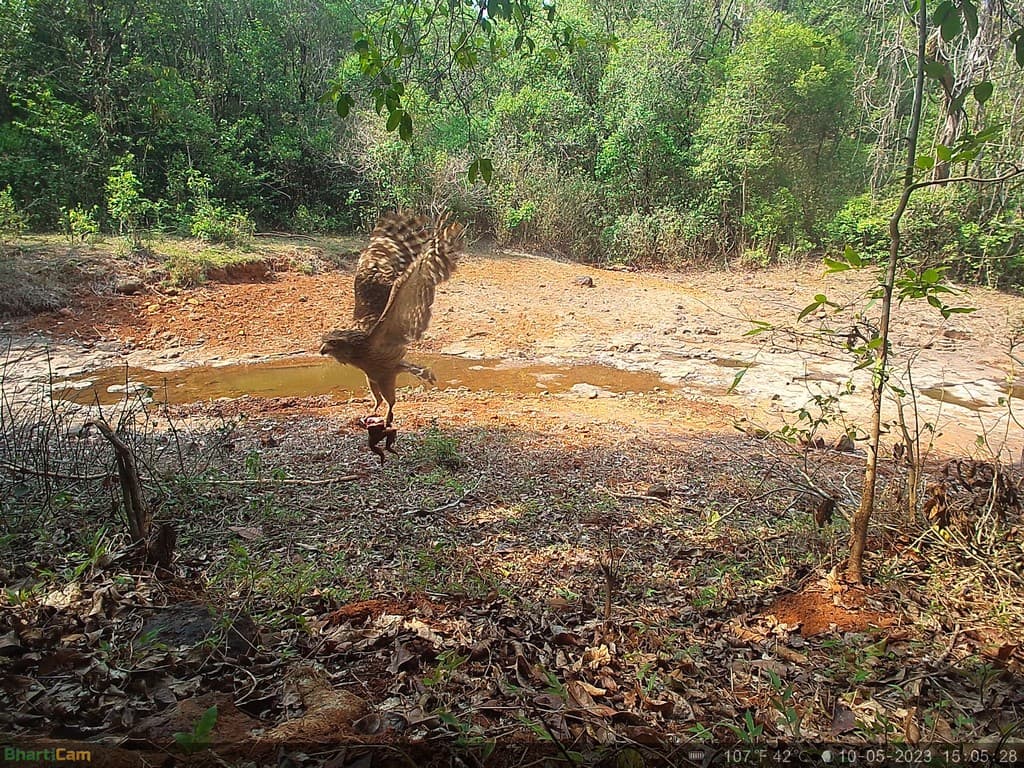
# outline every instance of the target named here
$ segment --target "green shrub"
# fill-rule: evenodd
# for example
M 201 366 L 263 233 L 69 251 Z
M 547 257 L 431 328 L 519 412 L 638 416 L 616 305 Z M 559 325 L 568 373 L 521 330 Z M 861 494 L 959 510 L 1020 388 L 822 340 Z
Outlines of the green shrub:
M 315 234 L 327 232 L 332 228 L 327 216 L 320 209 L 310 210 L 305 204 L 299 204 L 296 209 L 290 221 L 290 227 L 292 231 L 302 234 Z
M 9 185 L 0 191 L 0 235 L 7 236 L 15 236 L 20 234 L 24 231 L 26 224 L 26 218 L 20 211 L 13 196 L 11 187 Z
M 73 208 L 62 210 L 64 233 L 70 242 L 84 242 L 93 240 L 99 233 L 98 210 L 96 206 L 86 210 L 83 206 L 79 205 Z
M 532 201 L 525 201 L 521 205 L 508 208 L 504 213 L 502 225 L 508 233 L 521 236 L 530 229 L 530 226 L 536 218 L 538 209 L 536 203 Z
M 751 200 L 750 205 L 741 217 L 746 241 L 768 259 L 758 259 L 766 264 L 776 260 L 782 251 L 793 251 L 808 246 L 803 236 L 802 217 L 802 209 L 798 200 L 787 187 L 781 187 L 762 197 Z
M 126 153 L 111 167 L 105 186 L 108 213 L 117 227 L 118 234 L 126 236 L 134 246 L 139 242 L 138 229 L 150 205 L 149 201 L 142 196 L 142 184 L 133 169 L 135 158 L 131 153 Z
M 604 255 L 611 262 L 640 267 L 664 267 L 681 268 L 704 262 L 712 251 L 705 247 L 704 239 L 706 232 L 700 221 L 691 213 L 672 207 L 662 207 L 648 213 L 634 212 L 618 216 L 601 232 L 601 244 Z
M 543 247 L 578 260 L 595 261 L 601 257 L 600 230 L 596 225 L 604 214 L 604 199 L 597 183 L 583 174 L 562 175 L 556 168 L 538 162 L 519 165 L 512 163 L 507 172 L 513 181 L 507 179 L 490 187 L 490 201 L 496 237 L 499 243 Z
M 1024 287 L 1024 257 L 1020 253 L 1024 227 L 1021 211 L 1010 206 L 989 213 L 975 191 L 965 186 L 917 190 L 911 199 L 900 225 L 901 255 L 914 267 L 947 266 L 950 278 L 1002 288 Z M 864 194 L 850 199 L 831 221 L 829 228 L 829 245 L 835 250 L 842 250 L 849 243 L 863 255 L 879 260 L 887 258 L 889 247 L 889 219 L 898 202 L 894 197 L 877 198 Z
M 191 222 L 191 234 L 208 242 L 236 244 L 246 242 L 253 237 L 255 229 L 254 223 L 248 215 L 240 212 L 231 211 L 218 202 L 206 199 L 200 202 L 197 206 Z
M 851 198 L 834 216 L 827 229 L 831 246 L 840 250 L 851 244 L 863 256 L 879 259 L 889 252 L 888 220 L 891 213 L 886 213 L 883 203 L 870 194 L 866 193 Z

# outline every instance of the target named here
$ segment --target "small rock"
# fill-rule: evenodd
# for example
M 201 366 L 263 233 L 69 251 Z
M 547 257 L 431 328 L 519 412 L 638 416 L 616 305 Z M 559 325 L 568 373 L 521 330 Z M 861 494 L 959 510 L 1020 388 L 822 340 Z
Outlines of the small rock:
M 107 387 L 107 392 L 113 394 L 121 393 L 132 394 L 139 394 L 151 389 L 149 386 L 141 382 L 129 382 L 127 385 L 123 384 L 111 385 Z
M 833 445 L 834 450 L 842 452 L 852 452 L 856 449 L 853 441 L 849 435 L 844 433 L 845 434 L 840 435 Z
M 954 329 L 948 329 L 943 332 L 943 336 L 946 338 L 958 340 L 969 340 L 973 338 L 970 332 Z
M 578 276 L 574 281 L 575 285 L 582 287 L 592 288 L 596 286 L 595 285 L 593 279 L 589 276 Z
M 572 394 L 589 399 L 595 399 L 599 397 L 602 391 L 599 387 L 591 384 L 581 382 L 573 385 L 569 390 Z
M 658 498 L 665 499 L 671 495 L 671 491 L 662 483 L 653 483 L 648 489 L 646 495 Z
M 145 287 L 143 282 L 136 278 L 125 278 L 117 281 L 114 289 L 116 293 L 126 295 L 134 295 L 142 292 Z

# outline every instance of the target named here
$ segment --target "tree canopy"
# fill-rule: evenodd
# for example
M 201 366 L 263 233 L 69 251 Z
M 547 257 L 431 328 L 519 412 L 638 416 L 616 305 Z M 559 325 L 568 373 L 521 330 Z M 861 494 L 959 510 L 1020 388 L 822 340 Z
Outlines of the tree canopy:
M 16 0 L 0 7 L 0 191 L 32 228 L 54 229 L 85 217 L 111 232 L 125 228 L 124 200 L 112 199 L 113 178 L 136 180 L 132 226 L 212 236 L 235 224 L 300 231 L 351 231 L 389 207 L 450 207 L 485 234 L 587 260 L 685 265 L 739 258 L 757 262 L 855 241 L 868 252 L 883 249 L 876 224 L 892 195 L 900 141 L 906 136 L 914 29 L 908 12 L 891 4 L 693 3 L 655 8 L 622 2 L 500 0 L 468 4 L 297 0 Z M 958 165 L 982 171 L 1002 160 L 1021 160 L 1020 70 L 1024 38 L 1014 30 L 1015 10 L 998 3 L 946 2 L 934 6 L 922 137 L 936 146 L 953 147 L 965 136 L 988 130 L 999 138 Z M 931 191 L 943 213 L 943 242 L 911 230 L 908 241 L 952 259 L 955 271 L 1001 285 L 1019 282 L 1014 231 L 1020 226 L 1020 192 L 1005 184 L 995 189 Z M 931 152 L 936 173 L 947 173 L 952 153 Z

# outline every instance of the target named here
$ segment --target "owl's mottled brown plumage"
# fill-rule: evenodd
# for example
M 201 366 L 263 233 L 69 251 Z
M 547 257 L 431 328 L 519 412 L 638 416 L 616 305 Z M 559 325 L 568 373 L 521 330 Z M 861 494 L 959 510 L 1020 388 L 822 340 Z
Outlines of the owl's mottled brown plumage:
M 388 405 L 386 425 L 391 427 L 397 375 L 404 370 L 433 383 L 434 376 L 429 370 L 403 360 L 407 344 L 420 339 L 429 324 L 436 286 L 450 277 L 455 268 L 461 244 L 462 225 L 448 223 L 446 216 L 434 226 L 426 217 L 395 213 L 381 219 L 371 235 L 370 243 L 360 256 L 354 282 L 355 296 L 352 328 L 332 331 L 324 336 L 320 354 L 332 356 L 341 363 L 354 365 L 364 372 L 375 401 L 375 412 L 385 400 Z

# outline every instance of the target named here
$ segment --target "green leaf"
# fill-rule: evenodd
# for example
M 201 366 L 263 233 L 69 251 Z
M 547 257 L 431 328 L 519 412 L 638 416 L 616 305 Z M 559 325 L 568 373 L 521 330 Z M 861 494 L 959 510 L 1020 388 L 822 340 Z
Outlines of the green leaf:
M 798 316 L 798 321 L 803 319 L 810 314 L 815 311 L 821 306 L 823 302 L 816 299 L 815 301 L 810 304 L 801 311 Z
M 336 99 L 340 91 L 340 85 L 337 83 L 333 83 L 317 100 L 319 104 L 326 104 Z
M 388 132 L 392 132 L 398 128 L 401 122 L 404 112 L 398 109 L 396 109 L 390 112 L 385 127 Z
M 336 106 L 337 114 L 342 118 L 346 118 L 354 105 L 354 98 L 349 94 L 345 93 L 338 96 Z
M 847 262 L 854 267 L 859 268 L 863 266 L 864 261 L 857 250 L 852 245 L 846 244 L 844 251 L 844 257 Z
M 927 76 L 940 82 L 945 82 L 949 79 L 951 79 L 948 67 L 943 63 L 936 61 L 930 61 L 925 63 L 924 70 Z
M 953 157 L 953 161 L 958 162 L 972 162 L 980 153 L 980 148 L 973 148 L 971 149 L 965 150 L 958 153 Z
M 1009 36 L 1009 40 L 1013 43 L 1014 47 L 1016 64 L 1021 67 L 1024 67 L 1024 27 L 1016 30 Z
M 983 104 L 992 96 L 994 88 L 992 83 L 988 81 L 984 81 L 975 85 L 972 90 L 974 98 L 981 104 Z
M 940 25 L 951 15 L 956 14 L 956 8 L 950 0 L 945 0 L 937 5 L 933 13 L 932 20 L 935 25 Z
M 825 257 L 823 260 L 827 268 L 826 270 L 826 274 L 830 274 L 845 271 L 851 269 L 851 265 L 844 261 L 839 261 Z
M 926 155 L 921 155 L 916 158 L 915 165 L 918 169 L 927 170 L 933 168 L 935 163 L 934 158 Z
M 746 331 L 743 335 L 746 336 L 754 336 L 771 330 L 772 326 L 768 323 L 763 321 L 754 321 L 754 327 Z
M 491 180 L 493 172 L 493 165 L 491 160 L 486 158 L 481 158 L 479 161 L 479 166 L 480 174 L 485 183 L 489 184 Z
M 197 737 L 204 739 L 211 733 L 217 721 L 218 715 L 218 707 L 215 705 L 207 709 L 196 724 L 194 728 L 194 732 Z
M 947 163 L 951 161 L 952 157 L 952 152 L 949 147 L 942 144 L 937 144 L 935 150 L 936 157 L 939 161 Z
M 941 271 L 935 268 L 926 268 L 920 278 L 923 283 L 930 284 L 937 283 L 941 277 Z
M 745 366 L 738 371 L 734 377 L 727 391 L 727 394 L 732 394 L 737 388 L 748 371 L 751 366 Z
M 476 158 L 469 167 L 468 178 L 470 184 L 476 183 L 477 179 L 481 179 L 486 183 L 490 182 L 493 172 L 493 165 L 491 160 L 486 158 Z
M 943 40 L 948 42 L 953 40 L 961 34 L 963 30 L 962 22 L 958 12 L 955 11 L 947 15 L 940 25 L 940 32 Z
M 977 35 L 979 27 L 977 8 L 972 0 L 961 0 L 961 9 L 967 28 L 969 37 L 973 38 Z
M 987 141 L 992 138 L 996 137 L 1002 133 L 1003 128 L 1003 124 L 996 123 L 985 128 L 977 133 L 975 138 L 979 142 Z
M 411 142 L 413 135 L 413 123 L 411 115 L 406 111 L 402 116 L 399 125 L 399 135 L 402 140 L 406 142 Z

